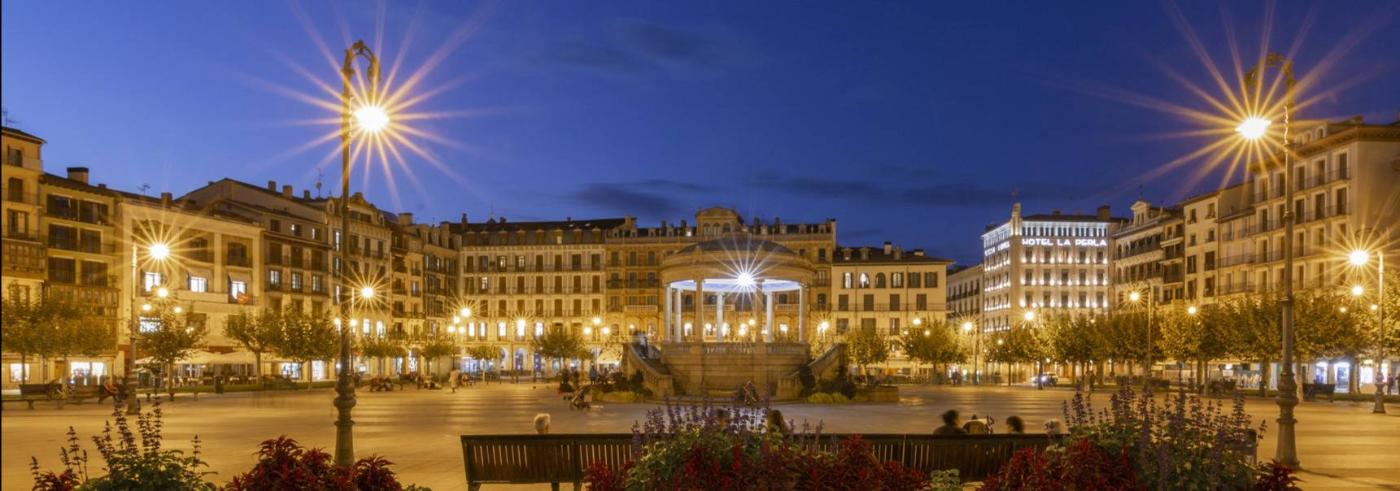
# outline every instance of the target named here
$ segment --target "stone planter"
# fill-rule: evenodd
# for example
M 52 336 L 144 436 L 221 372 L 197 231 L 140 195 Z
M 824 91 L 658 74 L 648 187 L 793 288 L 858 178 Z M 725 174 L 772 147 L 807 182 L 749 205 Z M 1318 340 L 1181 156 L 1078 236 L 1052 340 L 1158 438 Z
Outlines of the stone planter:
M 858 387 L 854 401 L 859 402 L 898 402 L 899 398 L 898 389 L 896 386 L 879 386 L 875 387 Z

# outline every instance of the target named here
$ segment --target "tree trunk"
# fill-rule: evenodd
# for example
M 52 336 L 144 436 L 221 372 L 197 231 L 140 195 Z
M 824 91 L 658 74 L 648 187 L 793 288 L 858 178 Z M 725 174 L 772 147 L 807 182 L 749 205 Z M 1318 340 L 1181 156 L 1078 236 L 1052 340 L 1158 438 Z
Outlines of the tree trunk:
M 29 370 L 27 364 L 27 353 L 21 353 L 21 362 L 20 371 L 21 369 L 20 379 L 22 384 L 26 384 L 29 383 L 28 377 L 29 375 Z
M 1360 392 L 1358 372 L 1359 366 L 1357 357 L 1356 356 L 1349 357 L 1350 362 L 1348 370 L 1348 394 L 1356 394 Z
M 308 383 L 307 388 L 309 391 L 312 387 L 313 379 L 312 375 L 309 369 L 310 361 L 306 361 L 300 363 L 302 370 L 302 375 L 306 378 Z
M 254 352 L 255 357 L 254 378 L 260 380 L 262 373 L 261 370 L 262 365 L 261 362 L 261 351 Z
M 1261 360 L 1260 373 L 1260 382 L 1259 395 L 1262 397 L 1267 397 L 1267 394 L 1271 370 L 1270 371 L 1271 365 L 1268 359 Z

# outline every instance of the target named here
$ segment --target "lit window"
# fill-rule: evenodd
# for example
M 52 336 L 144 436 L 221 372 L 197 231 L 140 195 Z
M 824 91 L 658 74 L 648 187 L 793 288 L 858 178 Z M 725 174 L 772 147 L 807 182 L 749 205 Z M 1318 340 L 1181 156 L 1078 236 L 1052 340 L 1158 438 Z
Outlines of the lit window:
M 207 278 L 193 276 L 189 276 L 189 285 L 188 287 L 191 292 L 203 293 L 208 291 L 208 282 Z

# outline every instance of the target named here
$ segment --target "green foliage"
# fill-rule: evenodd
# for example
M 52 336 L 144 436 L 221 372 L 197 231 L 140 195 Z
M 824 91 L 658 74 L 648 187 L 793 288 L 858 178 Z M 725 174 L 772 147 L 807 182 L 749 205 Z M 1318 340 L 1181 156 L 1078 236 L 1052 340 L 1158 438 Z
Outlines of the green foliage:
M 500 348 L 487 345 L 474 345 L 466 348 L 464 354 L 474 359 L 481 361 L 492 361 L 499 362 L 503 356 Z M 479 368 L 484 365 L 478 364 Z
M 22 360 L 32 356 L 48 357 L 67 356 L 76 354 L 95 355 L 113 349 L 115 345 L 114 332 L 98 323 L 84 321 L 80 308 L 68 297 L 43 295 L 36 299 L 30 300 L 13 292 L 3 303 L 3 318 L 0 322 L 0 350 L 19 354 Z
M 453 338 L 441 336 L 434 336 L 425 339 L 419 350 L 419 354 L 423 357 L 429 368 L 431 367 L 435 360 L 447 356 L 455 355 L 457 351 L 457 346 Z
M 934 321 L 924 325 L 922 329 L 912 329 L 900 337 L 899 342 L 901 347 L 911 359 L 930 364 L 943 364 L 964 362 L 969 356 L 968 348 L 955 332 L 954 327 L 943 321 Z
M 862 368 L 864 374 L 868 365 L 883 363 L 888 359 L 890 348 L 884 336 L 875 329 L 859 328 L 851 332 L 847 337 L 848 352 L 857 365 Z
M 278 312 L 274 310 L 266 309 L 256 315 L 243 311 L 228 316 L 225 322 L 224 333 L 227 337 L 236 341 L 256 357 L 255 375 L 261 375 L 261 355 L 273 349 L 280 339 L 282 332 L 282 319 Z
M 851 399 L 838 392 L 827 393 L 825 392 L 820 392 L 809 395 L 806 399 L 808 403 L 817 404 L 845 404 L 851 402 Z
M 306 313 L 296 307 L 290 307 L 282 311 L 281 317 L 282 332 L 273 348 L 281 357 L 304 364 L 314 360 L 327 360 L 335 358 L 338 350 L 339 334 L 327 312 Z
M 188 357 L 201 346 L 207 333 L 207 326 L 202 315 L 197 314 L 190 310 L 177 311 L 178 305 L 163 303 L 155 306 L 146 316 L 155 318 L 158 326 L 153 330 L 138 334 L 138 346 L 143 353 L 148 354 L 156 365 L 166 367 Z
M 563 359 L 587 356 L 584 340 L 579 333 L 563 327 L 551 327 L 531 340 L 531 346 L 534 351 L 548 358 Z
M 1046 318 L 1044 335 L 1050 358 L 1071 363 L 1084 363 L 1094 360 L 1101 360 L 1105 358 L 1105 340 L 1101 328 L 1108 322 L 1105 315 L 1056 315 Z
M 989 351 L 989 359 L 994 362 L 1015 363 L 1032 363 L 1047 357 L 1049 350 L 1043 334 L 1039 328 L 1027 327 L 1019 327 L 1003 332 L 991 345 Z
M 35 478 L 35 489 L 76 489 L 100 491 L 135 490 L 209 490 L 218 489 L 213 484 L 204 481 L 204 477 L 212 473 L 200 470 L 208 465 L 200 458 L 200 439 L 196 436 L 192 442 L 193 451 L 187 456 L 183 451 L 163 448 L 161 410 L 158 403 L 152 411 L 139 415 L 134 429 L 119 406 L 112 412 L 114 422 L 109 422 L 101 435 L 92 437 L 104 464 L 105 475 L 90 477 L 88 473 L 88 454 L 81 447 L 75 430 L 70 426 L 67 446 L 61 449 L 61 459 L 66 469 L 62 473 L 40 472 L 36 459 L 31 458 L 31 470 Z

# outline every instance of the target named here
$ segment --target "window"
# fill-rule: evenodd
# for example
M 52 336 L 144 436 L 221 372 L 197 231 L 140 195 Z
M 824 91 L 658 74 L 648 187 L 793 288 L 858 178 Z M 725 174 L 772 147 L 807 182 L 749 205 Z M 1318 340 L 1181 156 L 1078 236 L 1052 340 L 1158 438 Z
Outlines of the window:
M 281 281 L 281 269 L 273 269 L 269 271 L 269 286 L 274 287 L 280 287 Z
M 302 274 L 299 272 L 293 272 L 290 276 L 291 289 L 296 291 L 300 291 L 302 287 Z
M 229 285 L 229 295 L 231 300 L 240 301 L 242 296 L 246 295 L 247 288 L 246 281 L 230 280 Z
M 903 288 L 903 277 L 904 279 L 903 273 L 896 272 L 891 274 L 891 288 Z
M 848 273 L 843 273 L 843 287 L 849 289 L 853 287 L 853 277 L 852 273 L 846 272 Z
M 289 224 L 291 234 L 295 236 L 301 236 L 301 225 L 294 223 Z
M 188 288 L 191 292 L 204 293 L 208 291 L 208 279 L 203 277 L 195 276 L 190 276 L 188 279 Z
M 312 275 L 311 278 L 311 291 L 319 293 L 323 291 L 323 277 L 320 275 Z
M 143 287 L 145 292 L 150 292 L 157 288 L 163 284 L 163 279 L 161 273 L 148 271 L 143 274 Z
M 269 223 L 269 230 L 273 232 L 280 232 L 281 227 L 280 220 L 276 219 L 271 219 Z
M 924 283 L 926 288 L 937 288 L 939 285 L 939 276 L 937 272 L 928 272 L 924 274 Z
M 869 288 L 870 284 L 870 279 L 867 273 L 860 273 L 860 283 L 859 288 Z

